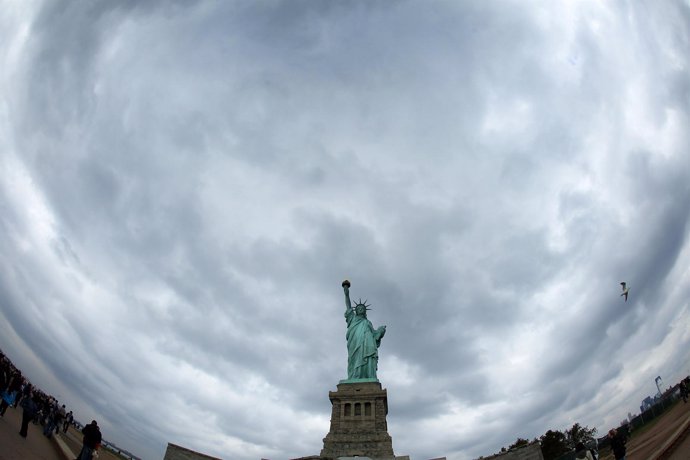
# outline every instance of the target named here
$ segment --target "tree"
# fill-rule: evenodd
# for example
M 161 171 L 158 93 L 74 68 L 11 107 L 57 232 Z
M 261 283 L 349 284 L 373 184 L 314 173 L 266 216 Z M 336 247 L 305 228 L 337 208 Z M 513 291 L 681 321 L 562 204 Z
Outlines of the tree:
M 558 431 L 548 430 L 545 434 L 540 437 L 542 455 L 544 456 L 544 460 L 552 460 L 556 459 L 569 451 L 567 436 L 562 432 Z
M 508 448 L 504 447 L 502 447 L 499 453 L 504 453 L 516 448 L 519 448 L 527 445 L 531 442 L 526 439 L 518 437 L 515 443 L 511 444 Z M 532 442 L 537 442 L 537 441 L 536 437 Z
M 570 448 L 574 448 L 580 441 L 584 444 L 588 441 L 594 438 L 596 432 L 596 428 L 591 428 L 591 429 L 586 426 L 582 427 L 579 423 L 575 423 L 570 429 L 565 431 L 565 434 L 567 438 L 567 443 Z
M 526 439 L 520 438 L 518 437 L 515 443 L 514 443 L 508 447 L 508 450 L 510 450 L 514 448 L 517 448 L 528 445 L 529 443 L 530 442 Z

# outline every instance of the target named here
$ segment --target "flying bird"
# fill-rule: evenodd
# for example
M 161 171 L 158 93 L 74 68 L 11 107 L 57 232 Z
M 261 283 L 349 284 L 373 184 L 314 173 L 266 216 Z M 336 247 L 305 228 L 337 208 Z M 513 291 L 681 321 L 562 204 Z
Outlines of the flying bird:
M 628 295 L 630 288 L 628 287 L 627 286 L 626 282 L 621 282 L 622 290 L 623 292 L 619 295 L 624 296 L 625 301 L 627 302 Z

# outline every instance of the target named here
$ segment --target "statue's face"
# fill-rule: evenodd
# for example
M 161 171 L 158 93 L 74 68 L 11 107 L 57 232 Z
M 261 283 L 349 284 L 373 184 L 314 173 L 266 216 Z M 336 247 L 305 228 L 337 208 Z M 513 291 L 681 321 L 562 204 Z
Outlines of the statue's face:
M 357 305 L 355 309 L 355 313 L 358 315 L 366 315 L 366 308 L 362 305 Z

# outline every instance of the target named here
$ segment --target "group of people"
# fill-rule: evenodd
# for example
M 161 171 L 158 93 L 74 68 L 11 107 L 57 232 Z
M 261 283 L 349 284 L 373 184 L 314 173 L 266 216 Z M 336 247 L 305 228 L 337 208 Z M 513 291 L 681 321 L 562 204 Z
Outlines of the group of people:
M 70 425 L 76 424 L 71 410 L 67 412 L 65 405 L 60 405 L 57 399 L 45 393 L 31 384 L 4 354 L 0 350 L 0 417 L 4 416 L 9 407 L 22 408 L 22 420 L 19 435 L 27 439 L 29 424 L 43 425 L 43 435 L 49 438 L 55 433 L 66 433 Z M 95 420 L 82 429 L 83 439 L 83 446 L 77 460 L 92 460 L 94 454 L 100 446 L 102 439 L 100 430 Z
M 32 385 L 12 363 L 9 359 L 0 352 L 0 394 L 2 398 L 0 405 L 0 416 L 4 416 L 9 407 L 22 407 L 22 425 L 19 434 L 26 438 L 28 434 L 28 424 L 32 422 L 43 426 L 43 434 L 48 437 L 60 431 L 66 432 L 69 426 L 74 420 L 72 412 L 67 412 L 64 403 L 61 407 L 57 400 L 53 397 L 44 393 Z

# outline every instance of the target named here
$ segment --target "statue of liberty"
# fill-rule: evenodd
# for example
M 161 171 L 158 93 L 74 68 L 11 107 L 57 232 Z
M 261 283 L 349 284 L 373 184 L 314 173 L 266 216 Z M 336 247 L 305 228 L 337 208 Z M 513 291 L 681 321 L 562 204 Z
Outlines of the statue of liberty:
M 367 318 L 366 312 L 370 306 L 360 300 L 353 308 L 351 303 L 349 294 L 350 282 L 346 279 L 342 284 L 345 295 L 346 309 L 344 314 L 347 324 L 347 331 L 346 335 L 348 352 L 348 380 L 377 380 L 378 348 L 386 330 L 386 326 L 382 326 L 375 330 L 372 324 Z

